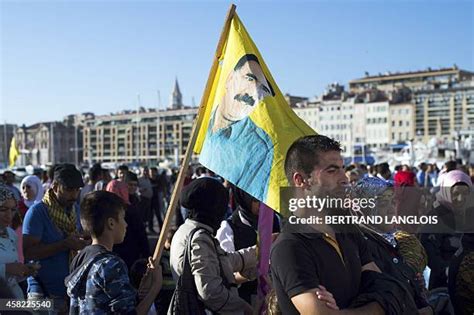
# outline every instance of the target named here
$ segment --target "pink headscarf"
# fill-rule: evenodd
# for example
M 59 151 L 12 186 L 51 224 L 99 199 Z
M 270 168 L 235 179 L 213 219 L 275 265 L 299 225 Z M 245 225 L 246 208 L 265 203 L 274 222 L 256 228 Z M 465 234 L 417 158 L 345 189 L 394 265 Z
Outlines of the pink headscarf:
M 467 185 L 472 192 L 473 186 L 471 179 L 468 175 L 463 172 L 459 170 L 454 170 L 444 174 L 440 178 L 440 184 L 439 182 L 440 190 L 436 195 L 436 199 L 438 203 L 443 205 L 452 210 L 452 202 L 451 189 L 455 184 L 459 183 L 463 183 Z
M 113 180 L 108 183 L 106 187 L 106 191 L 111 192 L 119 196 L 125 203 L 129 205 L 130 203 L 129 198 L 128 185 L 125 183 L 117 180 Z

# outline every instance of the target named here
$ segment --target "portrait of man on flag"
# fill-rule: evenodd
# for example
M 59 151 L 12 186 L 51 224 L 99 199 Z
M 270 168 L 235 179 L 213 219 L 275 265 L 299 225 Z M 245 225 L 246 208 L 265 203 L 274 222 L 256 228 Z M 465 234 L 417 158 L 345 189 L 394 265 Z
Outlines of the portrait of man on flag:
M 225 84 L 225 93 L 212 114 L 207 133 L 207 138 L 200 156 L 201 160 L 211 169 L 226 169 L 227 179 L 238 186 L 246 187 L 255 195 L 264 196 L 268 187 L 269 175 L 271 169 L 273 157 L 273 143 L 267 133 L 256 125 L 249 117 L 263 99 L 268 96 L 270 97 L 275 95 L 272 87 L 264 74 L 257 57 L 253 54 L 246 54 L 241 57 L 227 77 Z M 230 161 L 246 161 L 245 167 L 241 168 L 229 164 Z M 214 152 L 217 147 L 220 152 Z
M 236 13 L 232 17 L 229 28 L 224 35 L 223 50 L 216 55 L 218 67 L 210 76 L 209 92 L 203 101 L 203 114 L 194 150 L 198 154 L 200 163 L 276 211 L 280 213 L 280 188 L 289 186 L 284 171 L 284 158 L 289 147 L 299 137 L 317 133 L 297 116 L 280 91 L 261 54 Z

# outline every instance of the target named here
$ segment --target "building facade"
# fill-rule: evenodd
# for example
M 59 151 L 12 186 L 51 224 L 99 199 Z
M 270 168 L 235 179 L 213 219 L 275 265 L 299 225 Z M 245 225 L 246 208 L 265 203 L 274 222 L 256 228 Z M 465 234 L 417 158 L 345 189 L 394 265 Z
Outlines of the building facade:
M 135 162 L 155 164 L 164 159 L 180 159 L 184 156 L 190 138 L 193 122 L 197 114 L 197 108 L 183 108 L 179 109 L 170 109 L 163 111 L 141 109 L 138 113 L 129 111 L 111 115 L 97 116 L 86 121 L 83 131 L 84 144 L 83 153 L 83 159 L 89 163 L 102 162 L 128 163 Z
M 403 143 L 413 139 L 415 139 L 415 105 L 411 103 L 389 103 L 389 118 L 390 124 L 389 129 L 390 143 L 392 144 Z
M 443 89 L 431 89 L 419 90 L 414 94 L 416 110 L 416 136 L 419 141 L 427 142 L 436 137 L 439 144 L 451 149 L 457 137 L 465 138 L 471 135 L 474 124 L 474 79 L 473 81 L 463 82 L 449 88 Z
M 174 160 L 176 164 L 184 157 L 189 141 L 194 120 L 197 115 L 197 108 L 184 106 L 178 82 L 176 80 L 174 89 L 171 95 L 168 110 L 161 110 L 140 108 L 136 111 L 123 111 L 116 114 L 85 117 L 83 124 L 83 137 L 84 141 L 83 154 L 83 159 L 90 164 L 96 162 L 131 163 L 136 162 L 150 164 L 156 164 L 165 159 Z
M 31 165 L 35 166 L 48 165 L 52 165 L 58 163 L 74 163 L 76 158 L 74 143 L 78 142 L 79 133 L 75 127 L 64 122 L 44 122 L 28 126 L 23 126 L 16 129 L 15 136 L 20 155 L 17 161 L 17 165 Z M 78 143 L 78 147 L 82 144 Z
M 320 120 L 319 116 L 320 106 L 320 102 L 316 101 L 314 102 L 305 102 L 297 104 L 292 108 L 296 115 L 306 122 L 310 127 L 316 131 L 320 130 Z

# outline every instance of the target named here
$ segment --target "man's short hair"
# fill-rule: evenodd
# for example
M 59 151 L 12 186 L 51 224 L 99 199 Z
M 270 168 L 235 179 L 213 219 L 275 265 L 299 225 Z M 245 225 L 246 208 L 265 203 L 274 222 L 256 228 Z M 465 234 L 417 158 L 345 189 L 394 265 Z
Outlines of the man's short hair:
M 298 139 L 291 145 L 286 155 L 285 164 L 285 173 L 287 178 L 290 183 L 292 182 L 293 174 L 296 172 L 301 172 L 305 174 L 310 174 L 319 163 L 319 154 L 321 153 L 333 151 L 341 152 L 342 150 L 339 142 L 326 136 L 320 135 L 313 135 L 309 136 L 305 136 Z
M 15 178 L 15 174 L 11 171 L 7 170 L 5 171 L 4 171 L 2 175 L 4 179 L 9 175 L 13 175 Z
M 89 171 L 89 176 L 90 180 L 95 181 L 99 180 L 100 176 L 102 176 L 102 169 L 101 165 L 97 163 L 92 166 Z
M 126 173 L 127 172 L 129 171 L 129 167 L 127 165 L 123 164 L 124 165 L 120 165 L 117 170 L 120 170 Z
M 236 71 L 243 67 L 244 64 L 250 61 L 254 61 L 261 66 L 259 61 L 256 55 L 252 54 L 244 54 L 246 55 L 242 56 L 236 64 L 234 68 L 234 71 Z M 273 88 L 271 84 L 264 74 L 265 78 L 266 81 L 268 85 L 272 96 L 275 96 L 275 93 Z M 262 69 L 262 74 L 263 72 L 263 67 Z
M 81 224 L 85 231 L 95 237 L 99 237 L 103 234 L 105 227 L 108 218 L 113 218 L 117 220 L 120 212 L 125 210 L 126 206 L 122 199 L 115 194 L 107 191 L 95 191 L 86 195 L 81 203 L 80 210 L 80 218 Z
M 384 162 L 385 163 L 381 163 L 376 166 L 377 172 L 380 174 L 384 174 L 391 173 L 390 168 L 388 163 Z
M 457 167 L 457 163 L 458 162 L 450 160 L 452 161 L 447 161 L 445 164 L 446 171 L 449 172 L 456 169 Z
M 80 188 L 84 186 L 84 184 L 81 172 L 73 164 L 67 163 L 62 163 L 64 164 L 59 164 L 55 166 L 54 174 L 54 178 L 53 182 L 54 182 L 69 188 Z
M 125 176 L 124 179 L 124 180 L 126 183 L 131 182 L 138 182 L 138 176 L 134 173 L 130 171 L 128 171 Z

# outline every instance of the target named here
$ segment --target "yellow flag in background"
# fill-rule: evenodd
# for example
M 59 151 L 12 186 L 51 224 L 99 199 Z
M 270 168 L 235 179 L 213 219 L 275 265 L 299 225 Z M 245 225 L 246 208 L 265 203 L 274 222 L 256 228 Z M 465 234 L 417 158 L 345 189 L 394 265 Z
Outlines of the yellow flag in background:
M 195 153 L 200 154 L 199 162 L 203 165 L 266 204 L 280 213 L 279 187 L 289 186 L 284 171 L 285 156 L 291 144 L 302 136 L 316 134 L 306 123 L 297 116 L 287 103 L 267 67 L 257 48 L 236 13 L 232 19 L 224 47 L 208 98 L 205 103 L 203 120 L 194 149 Z
M 15 166 L 16 161 L 20 154 L 17 148 L 16 143 L 15 137 L 13 137 L 11 141 L 9 152 L 9 166 L 10 168 Z

